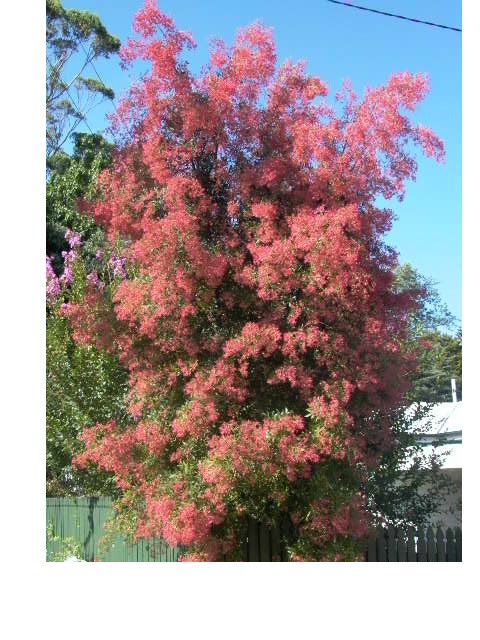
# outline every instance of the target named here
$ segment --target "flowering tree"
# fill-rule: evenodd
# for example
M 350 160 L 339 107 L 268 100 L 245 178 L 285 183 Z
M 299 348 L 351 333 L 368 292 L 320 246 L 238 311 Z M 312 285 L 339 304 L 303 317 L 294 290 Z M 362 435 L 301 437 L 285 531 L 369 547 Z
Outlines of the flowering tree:
M 387 412 L 400 401 L 413 355 L 401 348 L 411 297 L 391 288 L 396 255 L 381 239 L 391 225 L 391 212 L 374 206 L 377 195 L 402 198 L 406 181 L 415 177 L 414 143 L 428 156 L 443 158 L 442 142 L 427 128 L 411 123 L 404 112 L 413 109 L 427 91 L 427 78 L 405 72 L 392 76 L 384 87 L 367 89 L 360 101 L 346 83 L 336 97 L 337 109 L 326 104 L 327 87 L 319 78 L 306 75 L 303 63 L 287 62 L 277 68 L 271 31 L 258 23 L 240 31 L 231 49 L 218 39 L 213 43 L 209 63 L 199 78 L 192 76 L 182 55 L 195 43 L 148 0 L 133 21 L 139 39 L 129 40 L 120 53 L 125 66 L 138 59 L 151 62 L 151 71 L 131 87 L 111 120 L 118 141 L 114 161 L 99 177 L 100 199 L 83 204 L 110 239 L 110 276 L 105 282 L 96 271 L 86 282 L 83 298 L 63 306 L 62 313 L 70 319 L 76 340 L 116 354 L 129 374 L 129 425 L 120 425 L 113 419 L 82 432 L 86 450 L 75 459 L 78 466 L 94 464 L 113 473 L 123 494 L 119 506 L 129 510 L 137 536 L 162 535 L 168 543 L 189 546 L 188 560 L 237 559 L 246 515 L 274 523 L 287 514 L 292 526 L 288 545 L 292 560 L 349 560 L 358 557 L 355 541 L 366 533 L 365 499 L 361 490 L 367 474 L 392 439 Z

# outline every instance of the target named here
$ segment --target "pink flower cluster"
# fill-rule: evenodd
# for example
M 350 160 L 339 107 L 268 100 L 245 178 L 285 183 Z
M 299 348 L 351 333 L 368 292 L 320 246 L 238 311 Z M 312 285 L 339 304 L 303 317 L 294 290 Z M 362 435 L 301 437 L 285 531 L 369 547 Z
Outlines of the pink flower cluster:
M 94 287 L 99 289 L 103 289 L 105 287 L 105 283 L 99 279 L 98 273 L 95 270 L 87 275 L 87 281 Z
M 51 303 L 57 299 L 61 292 L 60 282 L 57 276 L 54 271 L 51 262 L 53 258 L 46 256 L 46 296 L 47 302 Z
M 123 279 L 127 279 L 127 274 L 125 268 L 125 259 L 120 257 L 116 253 L 112 253 L 111 257 L 109 259 L 108 263 L 112 271 L 114 276 L 119 276 Z
M 66 230 L 65 237 L 70 247 L 69 251 L 62 251 L 62 255 L 64 262 L 64 269 L 59 279 L 55 273 L 51 264 L 52 258 L 47 256 L 46 259 L 46 296 L 47 302 L 52 303 L 57 299 L 61 292 L 61 285 L 67 286 L 73 282 L 73 264 L 77 256 L 76 250 L 81 244 L 81 239 L 80 234 L 76 233 L 69 229 Z

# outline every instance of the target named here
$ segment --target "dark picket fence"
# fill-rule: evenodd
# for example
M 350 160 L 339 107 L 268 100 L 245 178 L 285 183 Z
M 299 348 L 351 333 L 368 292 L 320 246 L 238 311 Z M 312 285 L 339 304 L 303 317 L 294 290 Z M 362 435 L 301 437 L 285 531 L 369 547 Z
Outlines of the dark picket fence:
M 282 541 L 287 538 L 291 526 L 288 520 L 284 519 L 278 527 L 270 527 L 249 518 L 247 526 L 247 536 L 245 541 L 242 546 L 242 560 L 252 562 L 269 562 L 288 561 L 287 551 Z
M 449 527 L 445 534 L 440 527 L 436 529 L 429 527 L 425 530 L 408 527 L 406 531 L 402 528 L 390 526 L 386 528 L 379 528 L 371 536 L 368 542 L 366 560 L 370 562 L 462 562 L 462 536 L 461 529 L 457 527 L 454 531 Z
M 441 528 L 416 529 L 410 526 L 407 530 L 390 526 L 386 528 L 379 527 L 369 538 L 365 556 L 367 562 L 462 562 L 462 535 L 460 527 L 453 530 L 448 528 L 445 535 Z M 284 524 L 279 530 L 270 528 L 250 520 L 248 530 L 248 538 L 244 546 L 243 559 L 247 561 L 288 561 L 285 549 L 281 542 L 283 533 L 288 525 Z
M 62 539 L 72 538 L 79 544 L 82 559 L 89 561 L 99 560 L 109 562 L 176 562 L 183 551 L 181 547 L 170 547 L 160 539 L 141 540 L 133 545 L 117 534 L 108 546 L 101 543 L 101 539 L 105 536 L 104 523 L 112 513 L 112 502 L 110 498 L 47 498 L 47 524 L 51 523 L 54 534 Z M 462 558 L 462 541 L 460 528 L 448 529 L 445 534 L 440 528 L 415 529 L 411 527 L 405 531 L 399 527 L 378 528 L 368 540 L 365 556 L 367 562 L 460 562 Z M 288 519 L 273 528 L 250 520 L 248 524 L 247 536 L 242 549 L 242 561 L 254 562 L 288 561 L 283 539 L 288 536 L 290 526 Z M 47 538 L 47 557 L 62 550 L 62 542 L 53 542 Z

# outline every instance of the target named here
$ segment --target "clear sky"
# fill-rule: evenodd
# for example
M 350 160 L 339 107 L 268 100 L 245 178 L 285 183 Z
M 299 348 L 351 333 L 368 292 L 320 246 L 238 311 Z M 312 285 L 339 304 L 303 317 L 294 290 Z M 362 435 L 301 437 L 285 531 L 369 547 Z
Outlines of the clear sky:
M 461 319 L 462 211 L 461 191 L 462 33 L 400 20 L 330 3 L 325 0 L 244 0 L 233 2 L 226 0 L 158 0 L 159 8 L 172 17 L 179 28 L 191 31 L 198 47 L 189 54 L 190 69 L 195 73 L 207 61 L 209 38 L 220 37 L 230 44 L 238 28 L 259 20 L 273 28 L 279 63 L 287 58 L 307 60 L 307 70 L 329 84 L 332 100 L 343 79 L 350 78 L 355 91 L 360 95 L 366 85 L 374 86 L 384 83 L 393 71 L 425 72 L 430 76 L 431 92 L 413 115 L 414 119 L 432 128 L 445 141 L 446 161 L 441 166 L 420 156 L 416 183 L 408 184 L 404 202 L 391 201 L 387 204 L 398 216 L 387 241 L 399 251 L 401 262 L 409 262 L 423 274 L 434 280 L 443 299 L 456 317 Z M 353 0 L 355 4 L 458 28 L 462 27 L 461 0 Z M 123 41 L 130 35 L 133 15 L 143 2 L 139 0 L 63 0 L 64 7 L 88 10 L 98 15 L 108 30 Z M 117 58 L 96 61 L 95 66 L 104 82 L 120 95 L 129 84 L 129 73 L 121 70 Z M 87 120 L 92 130 L 102 130 L 106 126 L 105 113 L 113 107 L 110 102 L 89 113 Z

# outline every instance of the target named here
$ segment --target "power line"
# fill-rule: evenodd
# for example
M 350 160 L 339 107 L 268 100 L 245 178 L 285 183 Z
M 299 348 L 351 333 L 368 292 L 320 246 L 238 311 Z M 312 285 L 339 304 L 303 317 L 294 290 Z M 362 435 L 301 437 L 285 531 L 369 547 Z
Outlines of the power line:
M 93 59 L 90 59 L 88 63 L 92 68 L 98 79 L 102 84 L 104 86 L 106 86 L 99 74 L 94 64 L 93 63 Z M 83 44 L 84 43 L 80 41 L 81 46 L 88 60 L 88 55 L 89 55 L 85 48 Z M 108 98 L 111 100 L 112 104 L 115 104 L 113 98 Z
M 75 129 L 81 121 L 83 121 L 92 135 L 95 135 L 90 127 L 86 118 L 86 112 L 84 113 L 81 111 L 71 94 L 68 87 L 64 87 L 66 92 L 76 109 L 80 117 L 75 124 L 70 130 L 67 136 L 62 143 L 57 146 L 54 153 L 60 149 L 66 141 L 66 140 Z M 82 69 L 89 64 L 92 67 L 94 72 L 102 85 L 106 86 L 99 74 L 94 64 L 92 59 L 90 59 L 90 54 L 85 48 L 82 42 L 80 40 L 80 44 L 85 54 L 86 58 L 86 63 Z M 47 57 L 51 67 L 54 67 L 48 56 Z M 110 97 L 108 99 L 112 102 L 113 106 L 115 104 L 113 99 Z
M 76 102 L 71 95 L 68 89 L 67 90 L 67 94 L 70 98 L 71 100 L 81 117 L 80 121 L 83 121 L 89 130 L 92 135 L 94 135 L 93 132 L 90 127 L 86 118 L 86 112 L 84 113 L 81 111 Z
M 70 129 L 67 134 L 64 138 L 62 142 L 58 144 L 54 150 L 51 155 L 55 154 L 63 145 L 80 123 L 83 121 L 92 135 L 94 135 L 92 130 L 89 125 L 86 116 L 86 111 L 85 113 L 81 110 L 71 94 L 69 90 L 68 86 L 65 86 L 65 90 L 67 94 L 74 106 L 77 111 L 78 116 L 76 122 Z M 47 54 L 47 59 L 52 69 L 53 65 Z
M 50 155 L 54 155 L 65 143 L 70 136 L 75 130 L 79 124 L 83 121 L 92 135 L 94 134 L 87 121 L 86 116 L 79 108 L 67 88 L 67 94 L 70 98 L 76 109 L 79 116 L 74 124 L 70 129 L 67 134 L 64 138 L 62 142 L 58 144 L 54 150 Z
M 328 2 L 374 13 L 397 18 L 413 22 L 427 25 L 445 29 L 458 32 L 462 31 L 461 29 L 436 23 L 408 17 L 404 16 L 383 11 L 377 10 L 362 6 L 357 5 L 347 2 L 342 2 L 338 0 L 326 0 Z

